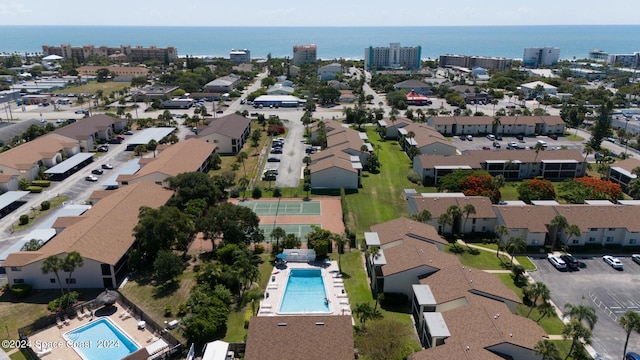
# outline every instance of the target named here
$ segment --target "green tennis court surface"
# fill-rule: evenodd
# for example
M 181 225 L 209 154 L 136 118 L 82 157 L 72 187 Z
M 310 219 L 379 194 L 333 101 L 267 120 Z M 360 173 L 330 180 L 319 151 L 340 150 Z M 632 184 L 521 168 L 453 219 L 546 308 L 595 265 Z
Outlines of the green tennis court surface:
M 276 224 L 275 227 L 280 227 L 288 234 L 292 233 L 300 238 L 301 242 L 305 243 L 307 241 L 305 237 L 308 233 L 312 232 L 312 225 L 321 226 L 318 224 Z M 274 224 L 260 224 L 259 227 L 264 233 L 265 238 L 265 242 L 269 243 L 271 242 L 270 235 L 274 228 Z
M 237 204 L 251 209 L 259 216 L 284 216 L 307 215 L 321 215 L 321 206 L 320 201 L 242 201 Z

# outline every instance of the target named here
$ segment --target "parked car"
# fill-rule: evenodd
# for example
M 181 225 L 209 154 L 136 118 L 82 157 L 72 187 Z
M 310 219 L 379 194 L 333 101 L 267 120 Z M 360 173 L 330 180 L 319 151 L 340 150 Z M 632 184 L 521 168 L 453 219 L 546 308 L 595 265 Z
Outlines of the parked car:
M 625 358 L 625 360 L 640 360 L 640 354 L 638 354 L 634 352 L 627 352 Z
M 561 258 L 557 256 L 549 255 L 548 258 L 548 260 L 556 269 L 561 270 L 565 270 L 567 269 L 567 265 Z
M 75 114 L 88 114 L 88 110 L 84 109 L 77 109 L 79 110 L 75 110 Z
M 604 257 L 603 255 L 603 260 L 608 264 L 615 269 L 621 270 L 623 269 L 623 265 L 621 261 L 617 258 L 609 255 L 605 255 Z
M 107 163 L 106 164 L 102 164 L 102 169 L 106 169 L 108 170 L 113 169 L 113 166 L 111 164 Z
M 501 141 L 503 139 L 501 135 L 495 135 L 495 139 Z
M 95 169 L 90 172 L 93 174 L 97 175 L 101 175 L 105 172 L 101 169 Z
M 111 144 L 121 144 L 122 142 L 123 141 L 118 138 L 112 138 L 108 140 L 108 143 Z
M 524 136 L 520 134 L 516 135 L 515 138 L 519 140 L 523 140 L 524 138 Z
M 103 145 L 97 148 L 98 153 L 99 152 L 108 152 L 109 149 L 108 146 Z
M 465 141 L 466 139 L 467 138 L 463 135 L 460 135 L 459 138 L 460 140 Z
M 491 134 L 488 134 L 487 137 L 487 139 L 491 141 L 495 141 L 496 138 L 495 135 Z
M 99 179 L 95 176 L 93 175 L 89 175 L 85 177 L 85 180 L 88 181 L 93 182 L 97 182 L 98 180 Z
M 276 148 L 272 148 L 270 152 L 272 154 L 282 154 L 282 148 L 274 147 Z
M 632 260 L 638 264 L 640 264 L 640 254 L 633 254 L 631 257 Z
M 133 135 L 133 132 L 131 131 L 126 131 L 122 134 L 127 135 Z
M 307 147 L 305 150 L 306 153 L 309 154 L 313 154 L 317 152 L 317 149 L 314 147 Z
M 497 148 L 501 148 L 501 144 L 499 142 L 495 141 L 493 143 L 493 147 Z
M 467 135 L 466 138 L 466 140 L 471 141 L 473 141 L 473 136 L 471 135 Z
M 508 150 L 509 149 L 516 149 L 518 148 L 518 144 L 516 142 L 512 141 L 507 145 Z
M 578 269 L 579 267 L 579 261 L 573 256 L 569 254 L 565 254 L 560 256 L 560 258 L 566 263 L 569 268 L 574 269 Z
M 558 138 L 559 137 L 555 134 L 551 134 L 550 136 L 549 134 L 549 138 L 554 139 L 552 140 L 557 140 Z
M 279 162 L 281 161 L 280 158 L 276 157 L 269 157 L 267 160 L 267 162 Z
M 483 146 L 482 149 L 485 150 L 491 150 L 491 147 L 487 146 Z

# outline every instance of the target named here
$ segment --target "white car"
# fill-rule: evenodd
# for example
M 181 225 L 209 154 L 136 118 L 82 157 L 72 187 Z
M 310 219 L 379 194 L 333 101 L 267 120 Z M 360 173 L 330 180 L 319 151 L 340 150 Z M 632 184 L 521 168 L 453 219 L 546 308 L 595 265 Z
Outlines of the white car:
M 567 268 L 567 266 L 565 262 L 558 256 L 549 255 L 548 258 L 548 260 L 556 269 L 561 270 L 566 270 Z
M 640 254 L 633 254 L 631 257 L 632 260 L 638 264 L 640 264 Z
M 88 181 L 93 182 L 97 182 L 98 180 L 99 179 L 95 176 L 93 175 L 89 175 L 85 177 L 85 180 Z
M 602 256 L 604 261 L 615 269 L 623 269 L 623 265 L 621 261 L 617 258 L 609 255 Z

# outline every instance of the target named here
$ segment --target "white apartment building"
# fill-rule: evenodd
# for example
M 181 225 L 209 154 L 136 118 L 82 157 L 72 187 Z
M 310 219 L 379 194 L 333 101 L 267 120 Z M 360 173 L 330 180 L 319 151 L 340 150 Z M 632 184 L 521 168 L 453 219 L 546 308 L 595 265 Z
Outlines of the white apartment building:
M 560 53 L 560 49 L 556 47 L 538 47 L 534 48 L 525 48 L 523 56 L 523 66 L 535 68 L 543 66 L 555 66 L 558 62 Z
M 315 63 L 317 60 L 317 46 L 314 44 L 307 45 L 293 45 L 293 54 L 292 63 L 297 66 L 304 64 L 311 63 Z
M 249 63 L 251 62 L 251 58 L 250 51 L 246 49 L 239 50 L 233 49 L 231 49 L 229 57 L 231 62 L 235 64 L 244 64 Z
M 367 70 L 378 69 L 401 69 L 420 69 L 421 47 L 401 47 L 399 43 L 390 43 L 390 47 L 369 47 L 365 49 L 365 67 Z

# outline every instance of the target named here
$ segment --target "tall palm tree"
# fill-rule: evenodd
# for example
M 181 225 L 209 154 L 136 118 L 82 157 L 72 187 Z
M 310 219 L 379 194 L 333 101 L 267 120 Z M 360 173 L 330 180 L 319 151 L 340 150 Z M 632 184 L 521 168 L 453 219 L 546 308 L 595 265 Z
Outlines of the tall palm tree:
M 83 259 L 79 252 L 73 251 L 66 255 L 62 262 L 62 270 L 69 273 L 67 280 L 67 292 L 70 292 L 70 287 L 72 275 L 75 270 L 79 267 L 83 267 L 84 263 Z
M 243 165 L 244 174 L 245 178 L 247 175 L 246 173 L 245 160 L 248 159 L 248 155 L 244 152 L 239 152 L 236 156 L 236 160 Z
M 359 303 L 354 308 L 353 312 L 361 323 L 362 327 L 364 328 L 367 320 L 371 320 L 383 317 L 379 310 L 372 308 L 369 303 Z
M 438 223 L 442 226 L 442 232 L 444 235 L 445 231 L 445 227 L 447 224 L 451 224 L 452 228 L 451 232 L 453 236 L 453 222 L 451 214 L 447 212 L 445 212 L 440 215 L 438 219 Z
M 540 340 L 534 345 L 534 350 L 536 355 L 542 355 L 542 360 L 556 360 L 560 359 L 559 352 L 554 342 L 547 340 Z
M 591 342 L 591 330 L 587 328 L 579 321 L 575 320 L 571 320 L 569 323 L 564 326 L 562 333 L 563 338 L 566 340 L 571 338 L 572 342 L 570 348 L 564 360 L 567 360 L 572 353 L 576 344 L 581 338 L 583 343 L 588 344 Z
M 550 297 L 550 291 L 544 283 L 540 282 L 535 282 L 529 284 L 524 290 L 524 292 L 529 299 L 530 299 L 531 305 L 526 317 L 528 318 L 533 310 L 533 308 L 537 305 L 537 301 L 541 299 L 543 302 L 547 302 Z
M 574 236 L 578 237 L 582 234 L 581 230 L 579 226 L 575 224 L 570 224 L 565 228 L 565 233 L 567 237 L 566 245 L 569 246 L 571 237 Z
M 286 233 L 283 228 L 279 227 L 275 227 L 270 234 L 270 237 L 273 244 L 273 239 L 277 240 L 276 241 L 276 246 L 274 249 L 274 253 L 275 253 L 279 252 L 279 242 L 280 240 L 285 238 L 286 237 Z
M 446 212 L 450 214 L 451 218 L 451 224 L 452 228 L 451 235 L 453 236 L 455 231 L 457 230 L 455 226 L 456 223 L 462 215 L 462 210 L 459 206 L 455 205 L 452 205 L 447 208 Z
M 623 315 L 618 318 L 618 322 L 625 331 L 626 333 L 626 338 L 623 350 L 623 360 L 625 355 L 627 351 L 628 342 L 630 337 L 630 334 L 634 331 L 640 334 L 640 314 L 632 310 L 628 310 Z
M 53 272 L 56 278 L 61 290 L 62 295 L 64 295 L 64 289 L 60 280 L 59 271 L 62 270 L 63 263 L 63 259 L 55 255 L 52 255 L 44 259 L 41 269 L 44 275 Z
M 567 219 L 562 215 L 557 215 L 551 220 L 550 225 L 551 229 L 550 234 L 552 243 L 551 246 L 551 251 L 554 251 L 557 239 L 558 232 L 561 232 L 569 225 Z
M 499 259 L 500 250 L 504 245 L 504 243 L 502 239 L 503 236 L 508 234 L 509 233 L 509 229 L 504 225 L 498 225 L 494 230 L 495 234 L 498 235 L 500 243 L 498 244 L 498 248 L 496 252 L 496 255 Z
M 628 195 L 632 197 L 633 199 L 637 199 L 640 198 L 640 178 L 637 178 L 630 181 L 627 187 L 627 191 Z
M 594 308 L 592 307 L 580 304 L 581 305 L 574 305 L 567 302 L 564 307 L 565 309 L 565 316 L 570 318 L 571 320 L 575 320 L 582 323 L 585 321 L 590 330 L 594 330 L 593 329 L 597 321 L 597 315 Z
M 492 130 L 493 134 L 497 134 L 497 129 L 498 131 L 499 126 L 501 126 L 501 118 L 499 117 L 494 117 L 493 121 L 492 122 Z
M 425 223 L 429 222 L 432 218 L 432 215 L 429 210 L 425 209 L 412 216 L 413 219 L 420 222 Z
M 555 308 L 549 301 L 545 301 L 537 307 L 538 312 L 540 313 L 540 316 L 536 321 L 538 324 L 544 317 L 552 315 L 555 313 Z
M 474 205 L 472 204 L 465 204 L 462 210 L 462 214 L 464 214 L 463 232 L 463 234 L 466 229 L 466 224 L 469 217 L 476 214 L 476 209 Z
M 537 142 L 534 147 L 535 152 L 536 154 L 534 159 L 534 163 L 537 159 L 537 157 L 540 151 L 545 149 L 544 145 L 542 143 L 538 142 Z
M 338 252 L 338 260 L 339 270 L 341 273 L 341 254 L 344 253 L 344 246 L 349 243 L 349 241 L 346 236 L 339 234 L 332 234 L 331 239 L 336 245 Z
M 518 236 L 514 238 L 512 237 L 507 245 L 507 250 L 511 249 L 511 265 L 513 265 L 513 261 L 515 253 L 524 250 L 526 247 L 526 243 L 524 239 L 520 236 Z
M 584 162 L 588 161 L 587 160 L 588 155 L 592 154 L 594 151 L 594 149 L 589 145 L 585 145 L 585 147 L 583 149 L 583 153 L 585 153 Z

